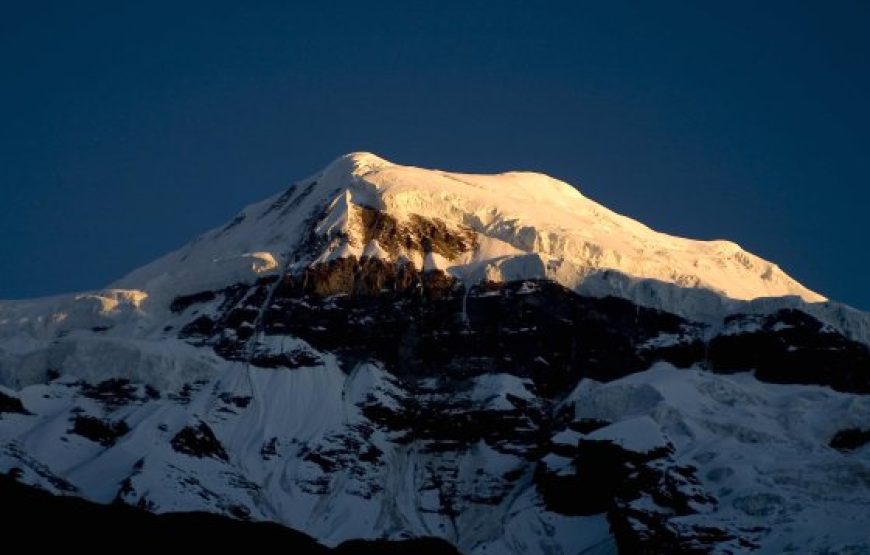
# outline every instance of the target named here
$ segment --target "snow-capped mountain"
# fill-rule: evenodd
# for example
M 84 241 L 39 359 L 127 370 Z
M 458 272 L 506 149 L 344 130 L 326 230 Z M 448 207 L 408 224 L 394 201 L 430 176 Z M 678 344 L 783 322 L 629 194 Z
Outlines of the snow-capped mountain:
M 239 519 L 274 521 L 309 534 L 330 546 L 352 538 L 440 537 L 467 553 L 743 552 L 870 551 L 870 315 L 827 300 L 789 277 L 781 269 L 727 241 L 695 241 L 658 233 L 587 198 L 568 184 L 534 172 L 470 175 L 401 166 L 364 152 L 340 157 L 321 172 L 239 213 L 233 220 L 116 282 L 107 290 L 28 301 L 0 301 L 0 470 L 50 491 L 107 503 L 116 501 L 160 512 L 207 510 Z

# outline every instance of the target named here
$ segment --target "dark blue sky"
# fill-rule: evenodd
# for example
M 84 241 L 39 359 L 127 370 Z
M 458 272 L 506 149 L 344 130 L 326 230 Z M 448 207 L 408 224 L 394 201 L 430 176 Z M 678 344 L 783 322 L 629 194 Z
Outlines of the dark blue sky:
M 869 310 L 870 124 L 870 3 L 864 2 L 569 2 L 438 2 L 394 3 L 189 2 L 76 2 L 4 4 L 0 18 L 0 298 L 19 298 L 99 287 L 231 217 L 244 205 L 274 193 L 346 152 L 367 149 L 399 163 L 475 172 L 533 168 L 575 183 L 590 197 L 661 230 L 699 238 L 728 238 L 777 263 L 812 289 Z

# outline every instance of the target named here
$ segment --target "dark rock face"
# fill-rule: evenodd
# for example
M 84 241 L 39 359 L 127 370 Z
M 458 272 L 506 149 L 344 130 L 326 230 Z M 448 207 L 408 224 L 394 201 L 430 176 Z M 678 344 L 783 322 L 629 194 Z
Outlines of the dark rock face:
M 535 481 L 549 509 L 559 513 L 571 515 L 590 515 L 606 513 L 620 553 L 709 553 L 715 547 L 727 544 L 738 547 L 743 552 L 757 547 L 752 541 L 726 529 L 702 526 L 679 526 L 670 521 L 670 517 L 696 514 L 715 507 L 717 500 L 703 489 L 696 477 L 696 467 L 677 465 L 672 458 L 673 448 L 669 445 L 641 453 L 627 450 L 609 441 L 599 440 L 580 440 L 573 454 L 573 471 L 555 473 L 540 464 L 535 475 Z
M 870 429 L 848 428 L 837 432 L 830 441 L 829 445 L 833 448 L 842 451 L 852 451 L 860 448 L 870 443 Z
M 450 229 L 444 222 L 438 219 L 430 219 L 413 213 L 408 222 L 401 222 L 385 212 L 369 207 L 361 207 L 361 216 L 364 232 L 362 243 L 366 244 L 375 239 L 392 257 L 398 254 L 400 247 L 407 251 L 412 251 L 424 253 L 433 252 L 451 260 L 461 254 L 475 249 L 478 245 L 477 234 L 470 229 L 465 228 L 457 230 Z
M 418 292 L 430 298 L 439 297 L 456 286 L 456 280 L 439 271 L 419 272 L 412 263 L 397 264 L 385 263 L 378 259 L 363 257 L 362 259 L 350 258 L 341 258 L 305 268 L 299 276 L 287 275 L 277 287 L 275 298 L 297 298 L 301 296 L 324 297 L 339 295 L 347 295 L 357 297 L 388 295 L 389 296 L 411 294 Z
M 20 399 L 5 394 L 0 391 L 0 414 L 6 413 L 29 414 L 29 413 L 25 408 Z
M 209 291 L 202 291 L 194 294 L 176 297 L 170 304 L 170 310 L 173 312 L 178 313 L 183 311 L 190 306 L 196 304 L 210 301 L 216 298 L 215 292 Z
M 400 408 L 386 407 L 372 400 L 362 405 L 363 412 L 373 423 L 396 434 L 394 441 L 399 443 L 422 442 L 430 451 L 461 451 L 479 441 L 484 441 L 495 450 L 533 460 L 539 456 L 551 424 L 547 407 L 508 394 L 508 400 L 514 407 L 497 409 L 476 406 L 460 394 L 469 386 L 451 379 L 443 379 L 437 387 L 410 389 L 408 397 L 392 400 Z
M 121 437 L 127 434 L 130 430 L 129 426 L 123 421 L 112 422 L 86 415 L 76 415 L 73 421 L 73 427 L 70 432 L 89 439 L 100 444 L 105 447 L 111 447 Z
M 202 315 L 196 318 L 184 326 L 179 333 L 179 337 L 183 338 L 200 337 L 209 337 L 214 331 L 215 322 L 207 316 Z
M 132 384 L 128 379 L 109 379 L 96 384 L 81 382 L 77 384 L 81 389 L 83 395 L 101 403 L 107 408 L 111 410 L 134 403 L 140 403 L 150 399 L 159 398 L 159 392 L 151 387 Z
M 754 369 L 759 380 L 770 382 L 826 385 L 838 391 L 861 393 L 870 393 L 870 350 L 867 346 L 850 340 L 831 329 L 827 329 L 815 318 L 796 310 L 782 310 L 764 317 L 736 315 L 726 319 L 726 324 L 742 324 L 755 329 L 749 331 L 716 337 L 710 343 L 708 356 L 710 366 L 714 371 L 724 373 Z
M 225 403 L 229 405 L 232 405 L 238 408 L 246 408 L 250 403 L 252 398 L 249 396 L 235 396 L 225 392 L 218 397 Z
M 296 348 L 289 351 L 276 354 L 268 353 L 259 354 L 255 352 L 248 360 L 253 365 L 262 368 L 284 368 L 291 369 L 295 368 L 316 366 L 322 363 L 320 358 L 308 350 Z
M 559 395 L 585 377 L 606 381 L 646 369 L 655 361 L 666 361 L 683 368 L 699 363 L 720 374 L 754 369 L 759 380 L 777 383 L 818 384 L 849 392 L 870 393 L 870 348 L 823 326 L 817 319 L 797 310 L 783 310 L 766 316 L 734 315 L 725 321 L 727 331 L 708 341 L 704 339 L 704 326 L 658 310 L 641 307 L 623 299 L 582 297 L 548 280 L 479 284 L 470 290 L 440 271 L 420 272 L 411 263 L 395 264 L 376 259 L 347 257 L 308 267 L 296 275 L 263 279 L 252 286 L 237 285 L 217 292 L 190 295 L 172 302 L 178 305 L 222 299 L 217 318 L 200 315 L 184 326 L 180 335 L 199 343 L 211 343 L 224 358 L 247 361 L 262 367 L 297 367 L 316 364 L 316 355 L 302 351 L 269 355 L 245 348 L 255 329 L 270 335 L 290 335 L 301 338 L 319 350 L 333 351 L 352 360 L 371 358 L 380 360 L 399 376 L 451 375 L 478 375 L 496 370 L 534 379 L 542 395 Z M 370 223 L 378 229 L 393 229 L 389 223 Z M 454 238 L 449 244 L 464 248 L 466 243 Z
M 387 364 L 398 375 L 428 376 L 448 374 L 459 377 L 499 371 L 533 379 L 553 395 L 563 391 L 584 377 L 611 379 L 646 368 L 652 361 L 664 359 L 682 365 L 703 358 L 704 347 L 695 337 L 702 329 L 668 313 L 638 307 L 626 301 L 613 298 L 598 299 L 581 297 L 552 282 L 487 283 L 468 292 L 453 279 L 439 272 L 419 273 L 410 265 L 397 266 L 370 259 L 342 259 L 304 271 L 301 277 L 288 276 L 278 286 L 263 319 L 263 330 L 268 334 L 287 334 L 300 337 L 319 349 L 334 351 L 353 359 L 375 358 Z M 662 348 L 641 348 L 642 344 L 664 332 L 686 337 L 683 344 Z M 338 294 L 324 298 L 317 294 L 325 283 L 331 292 L 339 282 Z
M 175 451 L 199 458 L 209 457 L 225 461 L 229 460 L 225 450 L 208 425 L 201 421 L 195 426 L 187 426 L 175 435 L 171 441 L 171 445 Z

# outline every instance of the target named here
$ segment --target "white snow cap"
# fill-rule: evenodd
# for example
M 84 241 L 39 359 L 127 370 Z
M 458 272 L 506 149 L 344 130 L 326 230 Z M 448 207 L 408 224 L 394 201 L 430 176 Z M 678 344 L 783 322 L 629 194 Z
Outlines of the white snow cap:
M 396 165 L 370 152 L 354 152 L 343 155 L 337 158 L 326 167 L 321 173 L 324 179 L 330 179 L 330 176 L 334 176 L 340 179 L 344 176 L 349 175 L 361 175 Z
M 622 296 L 639 303 L 697 317 L 721 315 L 723 301 L 792 296 L 810 304 L 827 300 L 786 275 L 778 266 L 749 253 L 730 241 L 699 241 L 667 235 L 614 212 L 588 198 L 571 185 L 537 172 L 511 172 L 494 175 L 462 174 L 395 164 L 369 152 L 356 152 L 339 157 L 321 171 L 279 195 L 245 208 L 230 224 L 212 230 L 186 246 L 120 280 L 113 287 L 145 290 L 154 303 L 171 296 L 215 287 L 220 280 L 252 281 L 261 275 L 248 264 L 217 268 L 215 260 L 233 260 L 252 252 L 270 254 L 275 261 L 274 271 L 283 271 L 316 218 L 315 232 L 330 239 L 326 251 L 306 260 L 295 271 L 316 260 L 330 260 L 344 254 L 360 256 L 367 252 L 390 258 L 364 240 L 361 210 L 375 208 L 404 223 L 417 216 L 445 223 L 450 229 L 474 231 L 478 247 L 451 260 L 437 260 L 437 267 L 464 281 L 531 279 L 545 277 L 584 294 Z M 402 252 L 395 256 L 423 262 L 423 252 Z

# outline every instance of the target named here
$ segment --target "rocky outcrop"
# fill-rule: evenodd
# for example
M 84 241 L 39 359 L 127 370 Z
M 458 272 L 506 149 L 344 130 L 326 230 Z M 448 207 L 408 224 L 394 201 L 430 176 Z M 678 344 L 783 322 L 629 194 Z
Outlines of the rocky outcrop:
M 307 267 L 298 275 L 286 275 L 275 291 L 277 298 L 311 295 L 322 297 L 337 295 L 366 296 L 408 294 L 419 290 L 429 296 L 441 296 L 445 290 L 449 290 L 456 285 L 456 280 L 438 270 L 425 272 L 421 272 L 410 262 L 397 264 L 370 257 L 357 258 L 348 257 L 317 264 Z
M 220 304 L 216 317 L 201 315 L 192 318 L 181 330 L 180 336 L 212 344 L 225 358 L 252 360 L 245 346 L 255 332 L 300 337 L 318 349 L 333 350 L 351 357 L 371 357 L 385 362 L 400 373 L 429 374 L 446 369 L 467 374 L 498 370 L 535 379 L 544 392 L 555 395 L 586 377 L 606 381 L 645 369 L 658 360 L 684 367 L 698 364 L 720 373 L 754 370 L 760 380 L 777 383 L 818 384 L 849 392 L 870 393 L 870 348 L 833 330 L 806 313 L 786 309 L 766 316 L 738 315 L 726 319 L 721 332 L 708 339 L 707 326 L 620 299 L 585 297 L 547 280 L 531 280 L 503 283 L 485 282 L 466 289 L 465 285 L 442 271 L 420 271 L 410 262 L 394 263 L 375 258 L 346 257 L 316 264 L 279 278 L 265 278 L 250 286 L 234 286 L 221 291 L 200 293 L 173 301 L 173 305 L 208 302 Z M 281 367 L 280 359 L 265 357 L 259 366 Z M 293 355 L 287 361 L 288 368 L 302 366 Z
M 28 413 L 20 399 L 0 392 L 0 415 L 7 413 L 28 414 Z
M 209 457 L 226 461 L 228 460 L 228 456 L 224 448 L 218 440 L 209 426 L 204 422 L 200 421 L 194 426 L 188 426 L 179 431 L 171 440 L 172 448 L 176 451 L 194 457 L 200 458 Z
M 847 429 L 839 430 L 831 439 L 829 443 L 830 447 L 838 450 L 847 452 L 856 450 L 870 443 L 870 429 L 860 428 L 849 428 Z
M 715 510 L 718 501 L 700 486 L 694 467 L 677 464 L 672 458 L 673 446 L 668 444 L 643 452 L 629 450 L 609 440 L 581 439 L 573 449 L 562 449 L 560 456 L 571 461 L 566 467 L 554 469 L 543 463 L 538 465 L 535 480 L 549 510 L 568 515 L 590 515 L 606 513 L 620 553 L 709 553 L 727 546 L 742 551 L 753 550 L 756 545 L 738 532 L 711 526 L 683 525 L 674 522 L 673 518 Z
M 325 298 L 311 292 L 310 273 L 301 278 L 287 278 L 276 291 L 262 321 L 265 334 L 286 334 L 300 337 L 315 347 L 354 357 L 368 357 L 383 361 L 400 374 L 471 376 L 496 370 L 534 379 L 543 390 L 556 394 L 575 384 L 581 378 L 611 379 L 645 368 L 654 360 L 665 359 L 681 365 L 703 357 L 703 347 L 696 339 L 699 329 L 677 317 L 612 298 L 600 299 L 581 297 L 551 282 L 486 283 L 469 291 L 450 278 L 438 273 L 421 273 L 370 261 L 369 266 L 342 262 L 342 276 L 373 267 L 384 286 L 376 296 L 369 290 Z M 659 346 L 647 343 L 664 333 L 679 335 L 684 343 Z M 411 275 L 410 286 L 395 277 Z M 346 290 L 355 291 L 347 282 Z
M 87 415 L 79 415 L 75 417 L 73 421 L 73 426 L 70 432 L 81 436 L 96 442 L 105 447 L 112 446 L 121 437 L 127 434 L 130 430 L 129 425 L 124 421 L 107 421 L 103 419 Z
M 471 229 L 462 227 L 454 229 L 446 225 L 441 219 L 429 218 L 412 213 L 407 221 L 400 221 L 388 213 L 374 208 L 359 206 L 362 229 L 362 244 L 366 245 L 375 240 L 394 260 L 403 253 L 414 252 L 424 254 L 433 252 L 451 261 L 461 254 L 474 250 L 478 245 L 477 234 Z
M 807 314 L 796 310 L 782 310 L 765 316 L 737 315 L 726 318 L 724 332 L 711 340 L 707 354 L 707 361 L 714 371 L 724 373 L 755 369 L 757 379 L 774 383 L 792 383 L 825 385 L 840 391 L 862 393 L 870 393 L 870 347 L 851 340 Z

